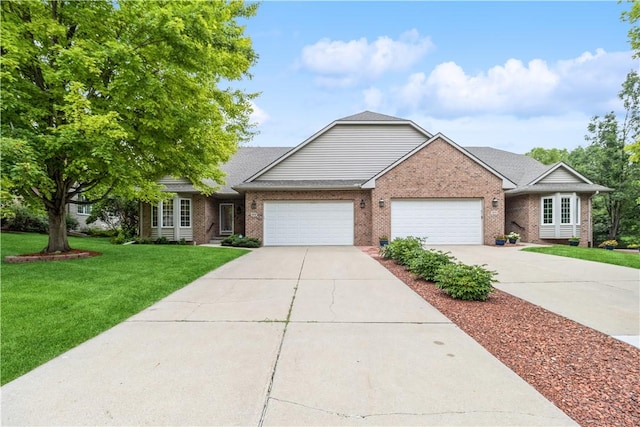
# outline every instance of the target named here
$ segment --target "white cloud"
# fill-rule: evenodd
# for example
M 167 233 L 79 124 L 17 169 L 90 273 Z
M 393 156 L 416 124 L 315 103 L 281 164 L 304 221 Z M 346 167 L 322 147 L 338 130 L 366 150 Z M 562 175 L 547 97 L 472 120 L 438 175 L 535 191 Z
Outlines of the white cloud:
M 421 37 L 416 29 L 403 33 L 396 41 L 384 35 L 371 42 L 364 38 L 348 41 L 334 40 L 324 38 L 312 45 L 308 45 L 303 48 L 300 60 L 300 67 L 320 75 L 321 79 L 316 79 L 316 83 L 334 86 L 340 86 L 346 84 L 352 85 L 363 78 L 368 79 L 374 79 L 390 71 L 400 71 L 409 68 L 424 56 L 434 46 L 428 37 Z
M 555 116 L 542 116 L 527 118 L 519 118 L 512 115 L 487 115 L 467 116 L 452 118 L 438 118 L 428 115 L 417 114 L 405 116 L 430 132 L 435 133 L 440 132 L 462 146 L 487 146 L 523 154 L 535 147 L 573 149 L 580 145 L 585 145 L 584 137 L 587 133 L 587 127 L 590 119 L 589 115 L 578 113 L 569 113 Z
M 384 97 L 383 92 L 376 88 L 372 87 L 363 91 L 364 101 L 367 110 L 373 110 L 377 109 L 381 107 L 383 103 Z
M 615 98 L 628 71 L 638 65 L 629 52 L 608 53 L 600 49 L 595 54 L 585 53 L 576 58 L 558 62 L 551 66 L 541 59 L 535 59 L 526 64 L 516 59 L 510 59 L 503 65 L 497 65 L 486 71 L 470 75 L 461 67 L 453 62 L 440 63 L 429 74 L 421 73 L 411 74 L 404 85 L 395 91 L 396 103 L 402 108 L 424 110 L 434 115 L 443 116 L 484 113 L 497 114 L 538 115 L 561 113 L 574 110 L 585 111 L 595 114 L 604 108 L 606 112 L 615 104 Z
M 259 126 L 267 122 L 271 117 L 262 109 L 255 104 L 256 103 L 251 102 L 252 111 L 250 115 L 250 122 Z

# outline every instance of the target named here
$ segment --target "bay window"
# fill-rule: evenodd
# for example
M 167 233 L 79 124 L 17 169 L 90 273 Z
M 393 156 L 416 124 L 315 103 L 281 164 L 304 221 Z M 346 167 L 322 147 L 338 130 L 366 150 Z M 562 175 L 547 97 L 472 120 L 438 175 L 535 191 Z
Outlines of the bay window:
M 568 194 L 557 193 L 552 195 L 541 196 L 540 237 L 544 239 L 553 239 L 568 238 L 574 236 L 579 237 L 580 231 L 580 197 L 574 193 Z

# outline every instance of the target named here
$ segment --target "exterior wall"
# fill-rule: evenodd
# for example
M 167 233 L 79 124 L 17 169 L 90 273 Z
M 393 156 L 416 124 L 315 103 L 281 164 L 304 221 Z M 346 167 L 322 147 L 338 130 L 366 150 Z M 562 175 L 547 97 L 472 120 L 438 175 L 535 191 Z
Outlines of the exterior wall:
M 326 131 L 291 155 L 284 161 L 262 175 L 256 180 L 323 180 L 327 179 L 348 180 L 367 180 L 429 138 L 409 124 L 377 124 L 337 124 Z
M 541 244 L 568 244 L 568 239 L 544 239 L 540 238 L 540 217 L 541 213 L 540 200 L 546 194 L 533 194 L 519 196 L 507 199 L 507 206 L 505 222 L 505 229 L 507 232 L 512 231 L 520 232 L 522 242 Z M 580 197 L 580 219 L 579 232 L 581 239 L 579 245 L 585 247 L 591 243 L 589 209 L 589 201 L 591 194 L 578 194 Z M 523 230 L 512 224 L 512 220 L 525 228 Z
M 515 197 L 507 198 L 505 202 L 506 207 L 505 212 L 505 231 L 507 234 L 513 231 L 519 233 L 521 242 L 535 243 L 538 239 L 539 233 L 539 197 L 531 195 L 522 195 Z
M 193 212 L 193 225 L 192 223 L 194 242 L 197 244 L 201 244 L 208 243 L 215 234 L 213 230 L 214 216 L 213 202 L 212 198 L 198 194 L 193 196 L 192 206 Z
M 484 168 L 445 141 L 437 139 L 376 180 L 375 188 L 372 192 L 373 208 L 372 234 L 375 239 L 384 235 L 391 236 L 391 200 L 401 198 L 481 198 L 483 202 L 483 238 L 485 244 L 493 244 L 495 235 L 504 233 L 504 212 L 505 202 L 501 179 Z M 495 197 L 498 201 L 498 208 L 493 208 L 492 201 Z M 384 208 L 379 207 L 379 199 L 385 200 Z
M 246 229 L 246 235 L 250 237 L 256 237 L 263 240 L 263 213 L 264 201 L 273 200 L 280 200 L 284 201 L 291 200 L 349 200 L 354 202 L 354 244 L 357 246 L 368 246 L 373 244 L 371 229 L 371 214 L 372 210 L 371 195 L 369 190 L 344 191 L 338 190 L 333 191 L 275 191 L 271 192 L 261 191 L 253 191 L 245 193 Z M 365 201 L 365 208 L 360 208 L 361 199 Z M 255 210 L 250 207 L 255 199 Z M 377 245 L 377 236 L 375 245 Z

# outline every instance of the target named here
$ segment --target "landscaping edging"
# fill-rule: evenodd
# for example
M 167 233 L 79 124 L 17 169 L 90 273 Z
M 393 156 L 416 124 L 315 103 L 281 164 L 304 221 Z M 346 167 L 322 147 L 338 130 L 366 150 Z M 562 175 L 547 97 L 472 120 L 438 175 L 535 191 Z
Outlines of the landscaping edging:
M 46 261 L 58 261 L 74 259 L 87 258 L 94 256 L 101 255 L 101 254 L 97 252 L 77 250 L 69 253 L 51 254 L 33 254 L 9 256 L 4 257 L 5 263 L 22 263 Z

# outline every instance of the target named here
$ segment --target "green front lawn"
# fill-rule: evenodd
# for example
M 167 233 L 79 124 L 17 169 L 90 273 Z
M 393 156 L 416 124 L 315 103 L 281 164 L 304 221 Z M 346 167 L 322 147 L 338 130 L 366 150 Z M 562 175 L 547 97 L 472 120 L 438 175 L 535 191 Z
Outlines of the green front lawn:
M 556 246 L 534 247 L 528 247 L 521 250 L 526 251 L 554 255 L 593 261 L 640 269 L 640 253 L 636 252 L 626 252 L 615 250 L 612 251 L 599 248 L 592 248 L 574 247 L 566 245 L 554 245 Z
M 172 245 L 111 245 L 107 239 L 87 238 L 69 238 L 70 244 L 73 248 L 103 252 L 102 256 L 76 260 L 14 264 L 4 263 L 4 256 L 37 252 L 46 246 L 47 235 L 1 233 L 1 341 L 0 358 L 2 362 L 0 383 L 4 384 L 62 353 L 119 323 L 208 272 L 248 252 L 238 249 Z

